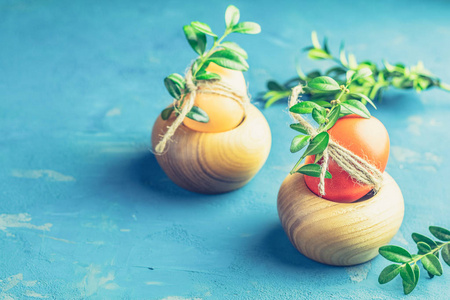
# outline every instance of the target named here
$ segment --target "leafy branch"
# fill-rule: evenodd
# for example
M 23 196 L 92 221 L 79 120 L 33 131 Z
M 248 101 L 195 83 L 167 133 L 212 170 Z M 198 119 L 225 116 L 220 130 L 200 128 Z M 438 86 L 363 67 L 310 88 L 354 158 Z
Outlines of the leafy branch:
M 330 68 L 323 74 L 318 70 L 314 70 L 306 74 L 304 74 L 299 65 L 297 69 L 298 76 L 294 77 L 283 84 L 273 80 L 267 82 L 268 91 L 264 94 L 263 98 L 266 102 L 265 107 L 269 107 L 274 103 L 289 96 L 291 88 L 299 83 L 305 84 L 317 77 L 324 75 L 331 77 L 340 84 L 345 83 L 345 75 L 349 70 L 356 71 L 364 68 L 368 68 L 372 71 L 372 75 L 353 82 L 349 87 L 351 92 L 365 95 L 369 98 L 379 100 L 382 98 L 383 92 L 390 87 L 401 89 L 414 89 L 419 92 L 435 87 L 450 91 L 450 85 L 444 83 L 429 71 L 425 69 L 423 64 L 420 60 L 417 65 L 408 67 L 403 64 L 399 63 L 393 65 L 385 60 L 382 61 L 383 65 L 381 68 L 372 61 L 366 60 L 358 63 L 355 56 L 351 53 L 347 55 L 343 41 L 341 44 L 338 56 L 333 55 L 329 50 L 327 37 L 325 37 L 322 46 L 319 41 L 316 32 L 312 31 L 312 45 L 303 49 L 311 60 L 326 60 L 335 62 L 337 64 Z M 331 91 L 328 93 L 317 93 L 307 90 L 306 93 L 310 95 L 312 100 L 322 100 L 331 99 L 336 97 L 336 93 Z M 354 99 L 353 95 L 349 94 L 344 99 Z
M 303 154 L 290 172 L 292 174 L 296 172 L 315 177 L 320 177 L 320 167 L 317 163 L 323 155 L 323 151 L 327 148 L 329 141 L 329 135 L 326 131 L 332 128 L 339 118 L 351 114 L 356 114 L 364 118 L 371 118 L 370 113 L 366 107 L 361 101 L 365 101 L 369 103 L 376 109 L 372 100 L 363 94 L 350 92 L 349 87 L 354 82 L 365 78 L 372 75 L 370 68 L 362 68 L 356 71 L 350 70 L 346 72 L 346 78 L 345 85 L 339 85 L 333 78 L 325 76 L 316 77 L 308 82 L 305 88 L 314 93 L 333 93 L 338 96 L 331 101 L 321 100 L 302 101 L 290 107 L 289 111 L 298 114 L 310 114 L 316 123 L 318 124 L 317 135 L 312 138 L 308 131 L 301 123 L 290 124 L 291 128 L 304 134 L 297 135 L 293 138 L 290 149 L 291 153 L 295 153 L 307 146 Z M 305 157 L 311 155 L 315 155 L 315 163 L 305 165 L 298 169 L 298 167 Z M 344 100 L 346 95 L 351 95 L 360 100 L 350 99 Z M 332 176 L 327 170 L 325 178 L 331 178 Z
M 417 262 L 421 261 L 423 267 L 427 272 L 430 278 L 443 275 L 443 268 L 439 258 L 439 252 L 446 264 L 450 266 L 450 231 L 444 228 L 430 225 L 429 229 L 432 235 L 441 241 L 435 241 L 428 237 L 417 233 L 412 233 L 412 238 L 417 245 L 418 250 L 418 254 L 411 254 L 405 249 L 401 247 L 392 245 L 383 246 L 379 248 L 379 253 L 388 260 L 395 263 L 384 268 L 380 274 L 378 280 L 381 285 L 389 282 L 395 278 L 399 273 L 401 277 L 403 285 L 403 290 L 405 294 L 411 293 L 417 285 L 420 275 L 420 269 Z
M 220 75 L 206 70 L 210 63 L 214 63 L 224 68 L 241 71 L 247 71 L 249 66 L 246 60 L 248 56 L 245 50 L 236 43 L 224 40 L 230 33 L 253 34 L 258 34 L 261 30 L 260 26 L 256 23 L 252 22 L 243 22 L 239 23 L 240 15 L 239 9 L 232 5 L 226 8 L 225 17 L 226 30 L 221 37 L 220 37 L 212 31 L 209 25 L 201 22 L 195 21 L 190 24 L 183 27 L 184 34 L 191 48 L 199 55 L 188 72 L 190 72 L 195 85 L 198 81 L 209 81 L 220 80 Z M 165 86 L 170 95 L 176 100 L 176 104 L 165 109 L 161 113 L 162 120 L 167 120 L 174 111 L 178 113 L 182 106 L 186 95 L 190 92 L 184 77 L 178 73 L 173 73 L 164 79 Z M 209 116 L 200 108 L 195 105 L 186 116 L 187 117 L 196 121 L 206 123 L 209 121 Z M 207 43 L 207 36 L 213 39 L 213 43 L 210 49 L 206 49 Z

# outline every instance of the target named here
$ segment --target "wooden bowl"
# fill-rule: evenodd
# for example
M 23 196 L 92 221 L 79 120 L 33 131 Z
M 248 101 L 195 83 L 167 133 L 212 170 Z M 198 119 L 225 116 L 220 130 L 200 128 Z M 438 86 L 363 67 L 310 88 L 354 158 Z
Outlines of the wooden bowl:
M 157 161 L 168 177 L 178 185 L 188 190 L 201 193 L 213 194 L 231 191 L 241 187 L 251 180 L 264 164 L 269 154 L 271 146 L 271 133 L 268 123 L 260 111 L 253 105 L 249 104 L 246 117 L 240 125 L 232 130 L 218 133 L 205 133 L 194 131 L 183 125 L 179 127 L 169 143 L 165 153 L 156 156 Z M 160 137 L 175 118 L 174 114 L 166 122 L 159 116 L 154 125 L 152 133 L 152 143 L 153 149 L 159 141 Z
M 299 252 L 313 260 L 326 264 L 340 266 L 348 266 L 363 263 L 375 257 L 378 253 L 378 248 L 388 243 L 397 232 L 401 225 L 404 213 L 404 206 L 403 197 L 400 189 L 392 177 L 385 172 L 383 186 L 375 196 L 368 196 L 352 203 L 338 203 L 321 198 L 311 192 L 306 185 L 302 174 L 296 173 L 286 177 L 279 190 L 277 206 L 280 219 L 283 227 L 291 242 Z

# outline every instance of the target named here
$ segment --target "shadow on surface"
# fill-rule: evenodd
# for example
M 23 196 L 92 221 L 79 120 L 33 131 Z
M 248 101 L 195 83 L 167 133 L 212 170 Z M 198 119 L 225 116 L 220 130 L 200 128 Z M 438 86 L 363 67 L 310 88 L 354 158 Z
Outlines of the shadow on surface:
M 281 263 L 282 264 L 297 268 L 312 269 L 320 268 L 326 266 L 310 259 L 298 252 L 289 240 L 280 223 L 276 223 L 267 230 L 263 237 L 257 245 L 257 250 L 269 261 L 271 261 L 277 264 Z
M 155 157 L 152 153 L 148 152 L 146 153 L 142 153 L 138 156 L 130 161 L 128 172 L 130 179 L 153 192 L 167 196 L 163 199 L 170 201 L 185 201 L 189 197 L 189 201 L 196 200 L 202 201 L 205 200 L 209 200 L 215 196 L 213 195 L 206 195 L 188 191 L 178 186 L 169 179 L 159 165 Z

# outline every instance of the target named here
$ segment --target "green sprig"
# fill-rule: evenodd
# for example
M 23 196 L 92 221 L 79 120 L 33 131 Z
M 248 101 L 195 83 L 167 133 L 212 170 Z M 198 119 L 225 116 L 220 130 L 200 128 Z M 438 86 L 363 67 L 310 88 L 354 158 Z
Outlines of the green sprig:
M 344 96 L 344 100 L 364 98 L 363 103 L 374 104 L 366 98 L 380 100 L 384 91 L 391 87 L 402 89 L 413 89 L 419 92 L 429 89 L 433 87 L 437 87 L 443 90 L 450 91 L 450 85 L 444 83 L 424 67 L 423 63 L 420 61 L 414 66 L 408 67 L 400 63 L 393 65 L 385 60 L 382 61 L 382 67 L 369 60 L 358 62 L 353 54 L 347 54 L 343 42 L 341 44 L 338 57 L 334 56 L 329 49 L 326 36 L 322 46 L 318 39 L 317 33 L 313 31 L 311 37 L 312 41 L 312 45 L 302 49 L 307 52 L 309 58 L 315 60 L 326 60 L 333 61 L 336 65 L 326 70 L 323 74 L 316 69 L 306 74 L 305 75 L 297 63 L 297 76 L 289 80 L 285 83 L 281 84 L 273 80 L 267 82 L 268 91 L 264 95 L 262 99 L 266 101 L 265 108 L 269 107 L 274 103 L 289 96 L 291 88 L 299 83 L 305 84 L 323 75 L 332 77 L 339 85 L 344 84 L 349 79 L 345 77 L 351 71 L 355 72 L 364 68 L 371 70 L 372 74 L 363 78 L 355 78 L 349 87 L 350 93 Z M 317 93 L 314 91 L 306 90 L 306 94 L 310 95 L 312 100 L 320 100 L 335 99 L 338 93 L 334 90 L 330 90 L 325 93 Z
M 420 269 L 417 262 L 421 261 L 423 267 L 427 272 L 430 278 L 443 275 L 443 268 L 439 258 L 439 253 L 446 264 L 450 266 L 450 230 L 440 227 L 430 225 L 429 229 L 432 235 L 440 241 L 435 241 L 428 237 L 414 232 L 411 236 L 417 245 L 418 250 L 418 254 L 411 254 L 405 249 L 401 247 L 392 245 L 383 246 L 379 248 L 379 253 L 388 260 L 395 263 L 384 268 L 380 274 L 378 280 L 380 284 L 388 283 L 400 274 L 402 280 L 404 293 L 407 294 L 411 293 L 417 285 L 420 275 Z
M 253 22 L 243 22 L 239 23 L 240 15 L 239 9 L 232 5 L 226 8 L 225 17 L 226 30 L 221 37 L 215 34 L 208 24 L 197 21 L 191 22 L 190 24 L 183 27 L 184 34 L 190 46 L 199 56 L 194 62 L 190 70 L 194 82 L 220 80 L 220 75 L 206 70 L 210 63 L 214 63 L 224 68 L 241 71 L 247 71 L 249 67 L 247 61 L 248 55 L 237 43 L 223 40 L 231 33 L 254 34 L 258 34 L 261 30 L 260 25 Z M 177 100 L 177 105 L 164 109 L 161 113 L 162 120 L 167 120 L 173 112 L 179 112 L 183 104 L 185 95 L 190 92 L 186 85 L 184 77 L 179 74 L 175 73 L 168 76 L 164 79 L 164 83 L 167 90 L 172 97 Z M 209 121 L 208 115 L 201 108 L 194 106 L 186 116 L 196 121 L 205 123 Z M 213 43 L 210 49 L 207 49 L 207 36 L 213 39 Z
M 319 127 L 317 135 L 312 139 L 307 129 L 300 123 L 290 125 L 291 128 L 306 135 L 297 135 L 292 141 L 290 149 L 292 153 L 298 152 L 307 146 L 303 154 L 292 169 L 290 173 L 301 173 L 309 176 L 320 177 L 320 167 L 317 163 L 323 155 L 323 151 L 328 147 L 329 139 L 329 135 L 326 131 L 332 128 L 339 118 L 349 114 L 356 114 L 364 118 L 371 118 L 370 113 L 361 101 L 365 97 L 359 97 L 360 101 L 356 100 L 343 100 L 344 96 L 350 93 L 348 87 L 356 80 L 362 79 L 372 75 L 371 69 L 363 68 L 356 71 L 348 70 L 346 85 L 339 85 L 333 78 L 326 76 L 317 77 L 308 82 L 305 88 L 312 92 L 319 93 L 336 92 L 337 96 L 335 100 L 327 101 L 323 100 L 303 101 L 296 104 L 290 107 L 289 111 L 298 114 L 310 114 Z M 316 158 L 314 164 L 308 164 L 298 168 L 305 157 L 315 154 Z M 327 170 L 324 178 L 332 178 L 332 176 Z

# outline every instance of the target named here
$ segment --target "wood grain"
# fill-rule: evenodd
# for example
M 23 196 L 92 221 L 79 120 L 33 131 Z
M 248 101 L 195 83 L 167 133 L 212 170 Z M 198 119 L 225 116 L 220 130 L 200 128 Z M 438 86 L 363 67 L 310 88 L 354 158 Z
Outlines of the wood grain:
M 231 191 L 241 187 L 251 180 L 264 164 L 269 154 L 271 146 L 271 133 L 268 123 L 260 111 L 254 106 L 250 104 L 247 111 L 247 116 L 239 126 L 232 130 L 218 133 L 205 133 L 194 131 L 181 124 L 177 130 L 165 153 L 161 155 L 156 155 L 157 160 L 161 167 L 170 179 L 183 188 L 196 192 L 213 194 Z M 165 121 L 158 117 L 154 125 L 152 135 L 152 146 L 155 146 L 166 129 L 174 119 L 173 115 L 169 120 Z
M 292 244 L 304 255 L 316 261 L 330 265 L 343 266 L 355 265 L 368 261 L 377 255 L 379 247 L 388 243 L 399 229 L 403 219 L 404 211 L 404 203 L 402 194 L 400 189 L 392 177 L 385 172 L 383 186 L 377 195 L 364 198 L 352 203 L 339 203 L 323 199 L 312 193 L 306 185 L 302 174 L 297 173 L 286 177 L 279 191 L 278 198 L 278 212 L 282 225 Z

